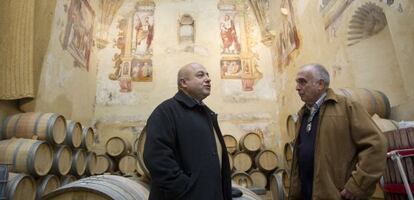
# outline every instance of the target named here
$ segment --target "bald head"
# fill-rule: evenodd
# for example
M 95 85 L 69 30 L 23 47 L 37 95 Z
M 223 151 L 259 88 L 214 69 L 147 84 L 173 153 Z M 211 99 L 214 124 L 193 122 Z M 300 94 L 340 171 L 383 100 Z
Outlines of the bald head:
M 177 77 L 177 86 L 179 90 L 181 87 L 181 80 L 183 80 L 187 78 L 188 78 L 188 77 L 190 73 L 194 68 L 194 66 L 198 66 L 197 65 L 201 66 L 201 64 L 195 63 L 191 63 L 187 64 L 181 67 L 178 72 Z
M 178 89 L 184 91 L 188 95 L 200 101 L 206 97 L 210 94 L 210 81 L 209 75 L 204 66 L 198 63 L 189 63 L 180 68 L 178 72 L 177 79 L 177 83 Z

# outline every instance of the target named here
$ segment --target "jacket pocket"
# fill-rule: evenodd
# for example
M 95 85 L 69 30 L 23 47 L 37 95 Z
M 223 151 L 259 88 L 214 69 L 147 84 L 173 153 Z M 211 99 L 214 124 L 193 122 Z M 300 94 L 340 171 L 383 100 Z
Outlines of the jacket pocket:
M 184 172 L 184 175 L 188 176 L 189 180 L 187 183 L 184 191 L 177 195 L 174 195 L 169 193 L 165 193 L 165 199 L 178 200 L 191 200 L 191 191 L 193 187 L 197 181 L 199 176 L 199 173 L 193 173 L 189 171 L 185 171 L 187 172 Z

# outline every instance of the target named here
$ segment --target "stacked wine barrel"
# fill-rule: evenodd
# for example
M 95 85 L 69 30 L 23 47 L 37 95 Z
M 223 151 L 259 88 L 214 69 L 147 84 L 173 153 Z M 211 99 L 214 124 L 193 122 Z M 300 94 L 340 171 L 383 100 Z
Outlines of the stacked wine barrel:
M 137 160 L 136 156 L 133 152 L 132 145 L 130 141 L 124 138 L 117 136 L 112 136 L 104 143 L 105 153 L 97 155 L 97 160 L 98 164 L 97 173 L 100 174 L 107 173 L 120 175 L 127 176 L 138 175 L 137 164 Z
M 232 175 L 233 185 L 238 187 L 242 187 L 251 189 L 256 188 L 264 188 L 268 187 L 268 177 L 278 166 L 278 162 L 276 154 L 272 151 L 263 147 L 263 143 L 262 136 L 258 133 L 252 132 L 244 135 L 239 143 L 232 135 L 225 135 L 224 139 L 229 156 L 230 165 L 233 173 Z M 150 174 L 143 161 L 143 151 L 146 138 L 146 129 L 144 128 L 134 141 L 133 148 L 134 153 L 137 159 L 137 172 L 140 176 L 140 179 L 148 184 L 151 180 Z M 259 199 L 258 195 L 252 194 L 246 191 L 246 195 L 243 196 L 242 199 Z
M 149 186 L 145 183 L 129 178 L 113 175 L 99 175 L 84 178 L 73 182 L 59 188 L 43 197 L 42 199 L 47 200 L 75 199 L 90 200 L 102 200 L 106 199 L 123 200 L 147 200 L 149 195 Z
M 88 127 L 83 127 L 79 122 L 71 121 L 67 121 L 64 116 L 54 113 L 27 112 L 14 115 L 7 117 L 2 123 L 0 134 L 0 150 L 2 153 L 0 156 L 0 164 L 8 166 L 9 176 L 8 174 L 7 193 L 7 199 L 39 199 L 44 195 L 64 184 L 82 177 L 93 175 L 95 170 L 96 160 L 94 153 L 90 151 L 94 143 L 94 132 L 92 128 Z
M 240 186 L 248 188 L 262 188 L 268 190 L 269 188 L 269 181 L 274 171 L 279 167 L 279 163 L 277 155 L 275 152 L 265 147 L 263 141 L 263 137 L 260 132 L 248 132 L 241 137 L 238 142 L 233 135 L 225 135 L 223 136 L 229 156 L 232 172 L 232 181 Z

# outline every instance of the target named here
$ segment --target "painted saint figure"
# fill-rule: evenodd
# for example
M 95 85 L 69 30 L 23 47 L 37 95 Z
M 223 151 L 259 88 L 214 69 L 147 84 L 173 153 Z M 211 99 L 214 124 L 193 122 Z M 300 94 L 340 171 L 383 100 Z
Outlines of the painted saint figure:
M 223 43 L 223 53 L 239 53 L 240 51 L 240 45 L 237 38 L 237 35 L 233 19 L 227 14 L 224 17 L 224 21 L 221 22 L 220 26 L 221 32 L 221 36 Z
M 136 27 L 135 25 L 136 33 L 136 46 L 137 52 L 141 53 L 142 54 L 147 52 L 151 44 L 153 37 L 153 25 L 150 21 L 150 17 L 149 16 L 145 16 L 143 21 L 140 20 L 140 17 L 137 17 L 137 21 L 138 20 Z

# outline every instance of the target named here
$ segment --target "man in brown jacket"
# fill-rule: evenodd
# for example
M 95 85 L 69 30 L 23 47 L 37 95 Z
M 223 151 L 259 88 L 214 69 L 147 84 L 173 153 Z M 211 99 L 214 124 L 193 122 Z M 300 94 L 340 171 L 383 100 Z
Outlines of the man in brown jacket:
M 318 64 L 309 64 L 300 68 L 296 78 L 296 89 L 301 99 L 305 104 L 298 113 L 299 118 L 296 128 L 295 148 L 291 174 L 291 185 L 288 199 L 367 199 L 373 194 L 376 184 L 382 175 L 386 164 L 386 140 L 367 112 L 360 104 L 344 97 L 335 94 L 329 87 L 329 75 L 325 68 Z

